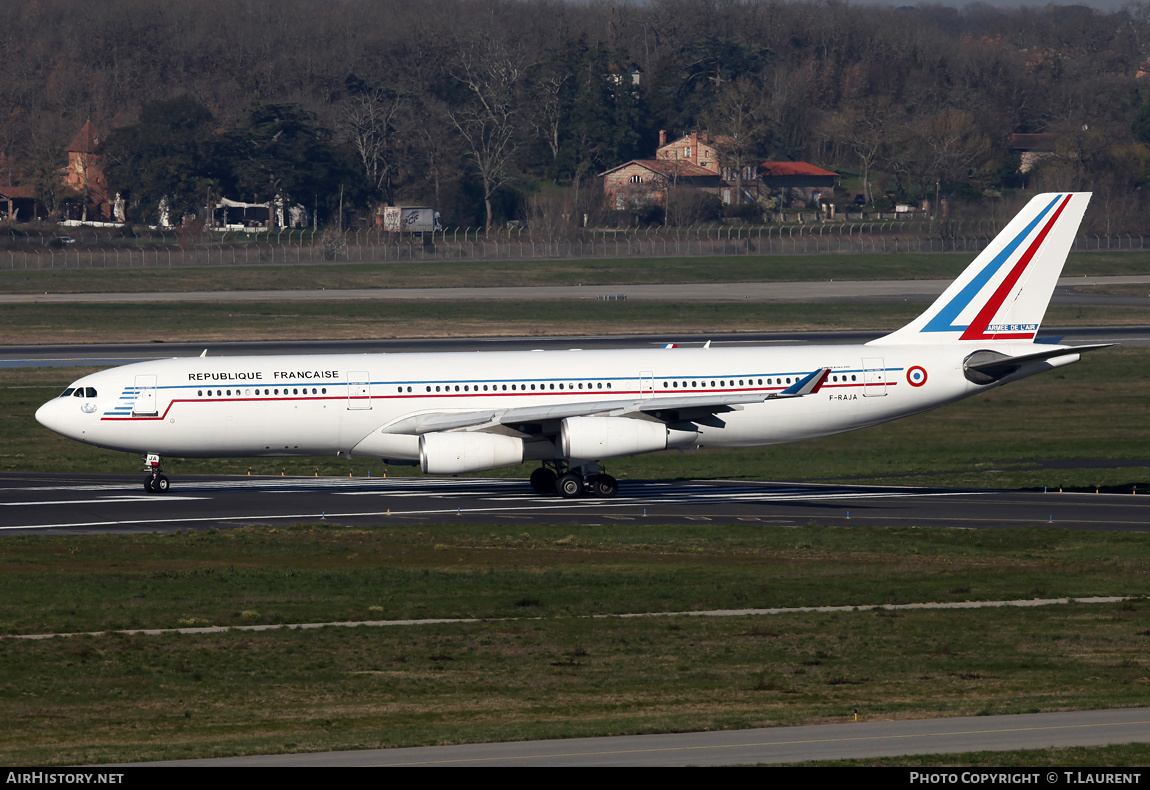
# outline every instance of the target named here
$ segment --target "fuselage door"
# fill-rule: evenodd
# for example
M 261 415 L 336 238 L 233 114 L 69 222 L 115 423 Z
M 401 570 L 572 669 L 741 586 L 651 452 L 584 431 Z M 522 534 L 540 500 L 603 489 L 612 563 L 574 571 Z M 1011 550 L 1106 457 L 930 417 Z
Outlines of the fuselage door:
M 153 417 L 158 415 L 156 394 L 157 376 L 153 374 L 143 374 L 135 376 L 134 384 L 136 392 L 132 413 L 133 417 Z
M 365 371 L 348 371 L 348 398 L 347 409 L 352 410 L 368 410 L 372 409 L 371 399 L 370 375 Z
M 862 362 L 864 377 L 864 396 L 871 397 L 887 395 L 887 375 L 883 358 L 864 358 Z
M 649 371 L 643 371 L 640 373 L 639 384 L 640 382 L 639 390 L 640 398 L 645 399 L 654 397 L 654 382 L 653 373 Z

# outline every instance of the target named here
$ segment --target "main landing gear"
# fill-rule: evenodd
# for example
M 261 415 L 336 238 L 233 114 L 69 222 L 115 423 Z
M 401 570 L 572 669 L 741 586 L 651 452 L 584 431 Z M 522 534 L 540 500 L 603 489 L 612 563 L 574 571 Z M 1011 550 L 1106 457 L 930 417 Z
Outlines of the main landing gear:
M 161 471 L 162 460 L 159 455 L 149 454 L 145 458 L 145 468 L 149 473 L 144 482 L 144 490 L 150 493 L 166 493 L 170 487 L 170 481 Z
M 543 466 L 532 473 L 530 479 L 531 487 L 539 494 L 558 494 L 565 498 L 575 498 L 587 494 L 604 498 L 614 497 L 618 491 L 618 482 L 613 476 L 600 473 L 597 461 L 569 469 L 564 461 L 544 461 Z

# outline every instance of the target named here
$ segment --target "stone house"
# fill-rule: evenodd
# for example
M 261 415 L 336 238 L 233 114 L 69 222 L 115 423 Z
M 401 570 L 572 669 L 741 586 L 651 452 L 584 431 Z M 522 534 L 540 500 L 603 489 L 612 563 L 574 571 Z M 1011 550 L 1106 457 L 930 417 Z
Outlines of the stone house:
M 670 142 L 665 131 L 661 131 L 655 159 L 634 160 L 601 173 L 607 208 L 615 210 L 637 210 L 645 206 L 665 207 L 667 190 L 674 186 L 696 188 L 715 194 L 725 206 L 735 203 L 751 204 L 767 194 L 778 197 L 782 206 L 832 201 L 836 174 L 805 162 L 769 162 L 743 165 L 739 174 L 732 163 L 725 161 L 722 137 L 712 137 L 705 132 L 694 131 Z M 736 191 L 741 187 L 743 200 L 736 200 Z
M 718 190 L 720 178 L 718 173 L 687 160 L 644 159 L 631 161 L 600 174 L 603 179 L 606 205 L 610 210 L 625 211 L 638 211 L 651 206 L 666 207 L 667 190 L 676 187 L 689 187 L 714 192 Z

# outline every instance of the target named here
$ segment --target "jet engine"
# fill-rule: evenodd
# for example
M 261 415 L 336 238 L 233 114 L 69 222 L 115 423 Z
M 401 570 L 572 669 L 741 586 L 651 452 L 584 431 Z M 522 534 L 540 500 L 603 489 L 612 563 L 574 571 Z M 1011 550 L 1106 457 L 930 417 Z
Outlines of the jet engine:
M 697 431 L 672 429 L 662 422 L 616 417 L 571 417 L 563 420 L 560 428 L 559 447 L 561 456 L 570 459 L 598 460 L 657 451 L 693 442 L 698 436 Z
M 520 438 L 494 434 L 471 432 L 434 432 L 422 435 L 419 440 L 419 453 L 421 468 L 425 473 L 447 475 L 487 470 L 522 463 L 524 454 L 524 441 Z

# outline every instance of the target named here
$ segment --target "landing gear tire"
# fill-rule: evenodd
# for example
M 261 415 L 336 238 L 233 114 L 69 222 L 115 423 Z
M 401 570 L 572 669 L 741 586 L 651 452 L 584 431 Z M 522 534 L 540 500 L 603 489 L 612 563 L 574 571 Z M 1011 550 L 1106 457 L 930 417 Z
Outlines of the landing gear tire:
M 544 467 L 541 467 L 533 471 L 530 477 L 530 483 L 534 491 L 540 494 L 555 494 L 558 477 L 555 472 Z
M 558 478 L 556 485 L 556 489 L 560 496 L 564 498 L 575 498 L 581 496 L 584 491 L 584 484 L 582 475 L 575 473 L 568 473 Z
M 591 492 L 596 496 L 606 498 L 614 497 L 618 491 L 618 483 L 616 479 L 609 475 L 595 475 L 590 482 Z
M 154 475 L 146 478 L 144 484 L 145 490 L 150 493 L 167 493 L 170 487 L 170 481 L 165 475 Z

